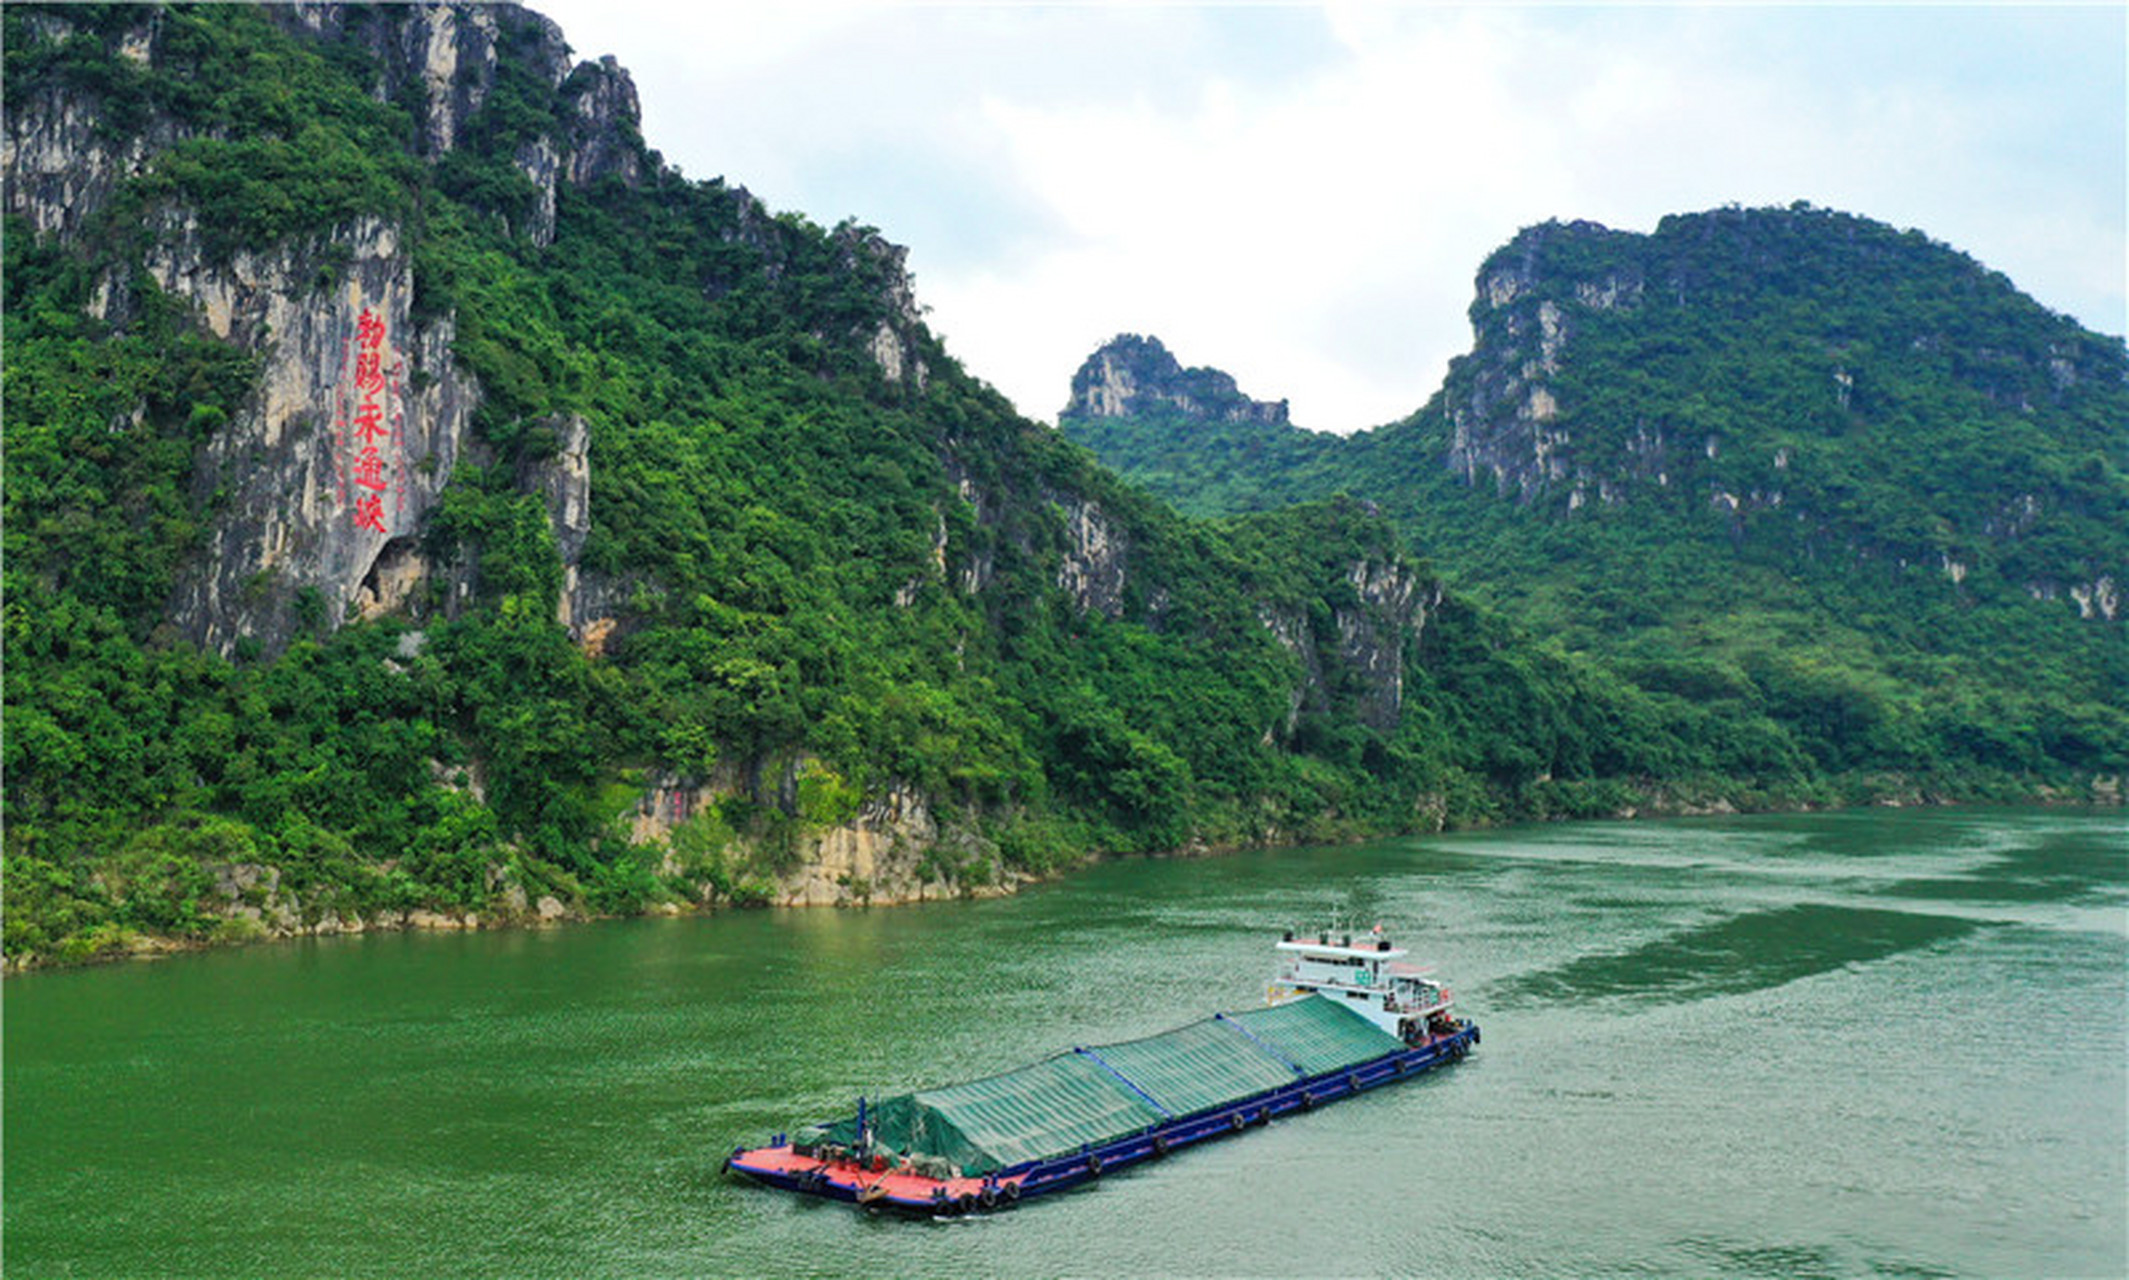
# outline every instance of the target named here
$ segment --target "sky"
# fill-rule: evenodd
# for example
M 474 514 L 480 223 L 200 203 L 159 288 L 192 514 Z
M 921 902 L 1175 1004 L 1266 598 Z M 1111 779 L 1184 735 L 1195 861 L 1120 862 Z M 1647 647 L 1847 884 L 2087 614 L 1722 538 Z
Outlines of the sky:
M 659 0 L 529 0 L 559 24 L 578 59 L 613 54 L 636 81 L 647 143 L 692 179 L 722 178 L 827 227 L 852 217 L 907 247 L 918 299 L 950 352 L 1034 419 L 1053 422 L 1080 362 L 1116 333 L 1154 334 L 1186 365 L 1222 368 L 1256 399 L 1288 399 L 1296 425 L 1345 433 L 1402 418 L 1422 405 L 1472 339 L 1466 316 L 1479 263 L 1524 227 L 1556 218 L 1649 232 L 1664 214 L 1807 201 L 1924 232 L 2000 271 L 2043 304 L 2113 336 L 2128 330 L 2129 6 L 1329 4 L 675 3 Z

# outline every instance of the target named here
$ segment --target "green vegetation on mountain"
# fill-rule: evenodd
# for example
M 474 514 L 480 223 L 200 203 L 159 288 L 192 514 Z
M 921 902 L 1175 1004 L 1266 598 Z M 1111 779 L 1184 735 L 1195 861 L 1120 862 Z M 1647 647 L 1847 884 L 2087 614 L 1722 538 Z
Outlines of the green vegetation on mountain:
M 867 227 L 767 214 L 745 191 L 664 168 L 632 129 L 586 109 L 597 75 L 536 73 L 552 30 L 515 8 L 456 10 L 459 33 L 493 29 L 492 57 L 437 85 L 408 56 L 433 8 L 7 6 L 5 107 L 24 141 L 5 243 L 5 947 L 11 963 L 89 958 L 161 938 L 246 938 L 293 910 L 302 928 L 429 910 L 508 917 L 547 897 L 584 911 L 775 899 L 815 837 L 892 796 L 915 796 L 939 827 L 916 875 L 963 891 L 1100 853 L 1348 835 L 1524 814 L 1613 812 L 1658 790 L 1741 801 L 1812 780 L 1783 759 L 1713 754 L 1698 709 L 1677 717 L 1601 668 L 1535 644 L 1410 564 L 1391 523 L 1334 499 L 1233 520 L 1188 520 L 1133 490 L 961 369 L 908 308 L 898 254 Z M 413 321 L 449 325 L 453 366 L 480 394 L 446 487 L 397 555 L 427 574 L 397 606 L 365 611 L 323 577 L 303 582 L 277 614 L 274 559 L 230 593 L 187 592 L 236 518 L 230 477 L 270 463 L 265 382 L 366 269 L 352 228 L 382 220 L 411 262 Z M 222 336 L 174 282 L 238 269 L 250 288 L 293 304 L 284 331 Z M 578 426 L 587 442 L 589 530 L 567 546 L 548 496 Z M 573 129 L 605 159 L 557 182 L 550 159 Z M 646 797 L 685 792 L 709 803 L 646 832 Z M 573 635 L 560 611 L 596 597 L 606 630 Z M 274 421 L 330 443 L 315 415 Z M 407 395 L 435 386 L 443 370 L 417 366 Z
M 1076 396 L 1062 428 L 1149 490 L 1198 515 L 1270 510 L 1339 493 L 1372 502 L 1429 556 L 1452 587 L 1628 684 L 1669 718 L 1721 720 L 1722 773 L 1785 771 L 1821 779 L 1895 774 L 1950 795 L 1976 795 L 2016 778 L 2072 789 L 2129 767 L 2129 647 L 2120 595 L 2129 578 L 2129 367 L 2120 341 L 2083 331 L 1953 249 L 1861 218 L 1800 206 L 1668 217 L 1647 237 L 1577 223 L 1529 229 L 1480 268 L 1473 352 L 1455 362 L 1443 390 L 1412 418 L 1344 439 L 1272 423 L 1207 418 L 1150 394 L 1111 414 Z

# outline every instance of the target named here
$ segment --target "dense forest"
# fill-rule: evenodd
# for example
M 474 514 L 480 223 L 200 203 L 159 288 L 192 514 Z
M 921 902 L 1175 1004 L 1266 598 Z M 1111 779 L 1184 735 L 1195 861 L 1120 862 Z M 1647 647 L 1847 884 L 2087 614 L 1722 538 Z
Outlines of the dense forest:
M 685 177 L 645 146 L 625 71 L 571 60 L 553 24 L 511 6 L 6 6 L 7 222 L 5 237 L 5 949 L 9 965 L 75 961 L 162 945 L 402 923 L 988 891 L 1101 854 L 1316 839 L 1522 817 L 1857 800 L 1941 783 L 1955 794 L 2022 794 L 2124 764 L 2118 628 L 2084 627 L 2061 600 L 1997 661 L 2069 654 L 2008 717 L 1898 700 L 1969 660 L 1918 613 L 1934 666 L 1895 688 L 1863 622 L 1799 645 L 1785 616 L 1712 612 L 1706 632 L 1639 627 L 1640 648 L 1590 644 L 1589 601 L 1621 588 L 1561 545 L 1506 551 L 1518 506 L 1454 539 L 1409 518 L 1420 497 L 1306 478 L 1215 515 L 1184 515 L 1126 483 L 1056 431 L 1021 418 L 923 326 L 898 250 L 872 228 L 768 211 L 739 185 Z M 2120 414 L 2098 401 L 2096 460 L 2059 477 L 2119 532 Z M 1463 557 L 1493 536 L 1503 562 L 1557 567 L 1547 608 L 1519 609 Z M 1731 577 L 1682 541 L 1666 562 L 1699 591 Z M 1961 625 L 1991 634 L 2027 625 L 1979 608 Z M 1874 372 L 1859 384 L 1866 407 L 1903 395 Z
M 2115 797 L 2129 754 L 2129 639 L 2119 593 L 2129 578 L 2129 364 L 2121 344 L 2048 311 L 1961 252 L 1863 218 L 1803 205 L 1670 216 L 1647 236 L 1582 223 L 1531 227 L 1481 265 L 1471 316 L 1476 340 L 1432 400 L 1408 419 L 1341 439 L 1205 396 L 1209 375 L 1128 334 L 1087 362 L 1061 426 L 1134 481 L 1195 515 L 1259 512 L 1340 493 L 1371 502 L 1438 566 L 1450 588 L 1611 674 L 1675 718 L 1721 726 L 1720 770 L 1825 777 L 1907 777 L 1926 792 L 1968 797 L 2036 784 Z M 1115 367 L 1136 395 L 1095 386 Z
M 878 846 L 826 888 L 830 901 L 982 890 L 1097 854 L 1331 837 L 1553 810 L 1610 811 L 1661 770 L 1668 730 L 1618 715 L 1617 688 L 1440 590 L 1386 522 L 1337 500 L 1234 521 L 1191 521 L 1136 493 L 962 369 L 917 318 L 898 251 L 870 228 L 769 212 L 738 186 L 684 178 L 643 145 L 625 72 L 569 60 L 552 25 L 514 7 L 7 7 L 6 464 L 6 951 L 12 964 L 81 959 L 154 944 L 399 922 L 784 900 L 847 831 Z

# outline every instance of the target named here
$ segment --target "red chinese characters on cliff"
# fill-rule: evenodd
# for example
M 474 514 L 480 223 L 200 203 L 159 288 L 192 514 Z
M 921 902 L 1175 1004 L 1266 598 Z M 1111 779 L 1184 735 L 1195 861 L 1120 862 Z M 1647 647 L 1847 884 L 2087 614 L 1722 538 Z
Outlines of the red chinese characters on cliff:
M 349 346 L 350 374 L 336 394 L 335 423 L 338 488 L 341 502 L 355 529 L 389 535 L 397 529 L 404 506 L 404 420 L 398 381 L 399 365 L 391 359 L 386 320 L 367 306 L 358 316 L 355 334 Z

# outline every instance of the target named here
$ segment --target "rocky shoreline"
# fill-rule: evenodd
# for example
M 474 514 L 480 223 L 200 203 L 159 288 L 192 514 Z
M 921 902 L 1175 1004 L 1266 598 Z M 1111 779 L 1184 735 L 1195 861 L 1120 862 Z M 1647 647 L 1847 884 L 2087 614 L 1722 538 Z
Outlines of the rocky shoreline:
M 991 868 L 983 879 L 934 878 L 939 864 L 922 856 L 942 841 L 968 846 L 982 839 L 958 828 L 942 835 L 922 802 L 902 792 L 868 803 L 852 822 L 815 834 L 815 856 L 779 880 L 772 894 L 747 902 L 719 899 L 711 884 L 696 881 L 692 896 L 655 901 L 639 912 L 605 913 L 549 893 L 530 895 L 501 868 L 491 870 L 492 905 L 486 910 L 453 911 L 431 907 L 377 910 L 366 915 L 325 911 L 306 921 L 293 894 L 282 893 L 278 868 L 253 864 L 214 866 L 216 895 L 227 904 L 220 923 L 206 938 L 180 938 L 121 929 L 91 955 L 73 958 L 9 954 L 3 962 L 6 975 L 136 959 L 153 959 L 250 943 L 416 930 L 453 931 L 551 927 L 597 920 L 658 916 L 669 917 L 766 908 L 882 907 L 1005 897 L 1117 855 L 1093 851 L 1058 871 L 1038 875 L 996 864 L 994 846 L 987 847 Z M 1964 805 L 2117 809 L 2129 802 L 2129 778 L 2100 775 L 2082 790 L 2035 784 L 2018 796 L 1955 794 L 1902 780 L 1885 779 L 1865 797 L 1742 807 L 1720 796 L 1700 800 L 1654 791 L 1640 804 L 1601 814 L 1556 814 L 1535 820 L 1643 820 L 1832 811 L 1847 808 L 1958 807 Z M 1404 831 L 1316 829 L 1273 833 L 1269 839 L 1232 844 L 1198 841 L 1176 848 L 1137 856 L 1168 858 L 1216 857 L 1251 849 L 1350 844 L 1496 825 L 1488 821 L 1439 822 L 1439 811 L 1428 810 L 1422 823 Z M 653 791 L 645 807 L 675 813 L 672 789 Z M 661 873 L 678 877 L 680 868 L 669 853 Z M 646 817 L 645 835 L 670 830 Z M 909 838 L 921 831 L 933 842 L 921 844 Z

